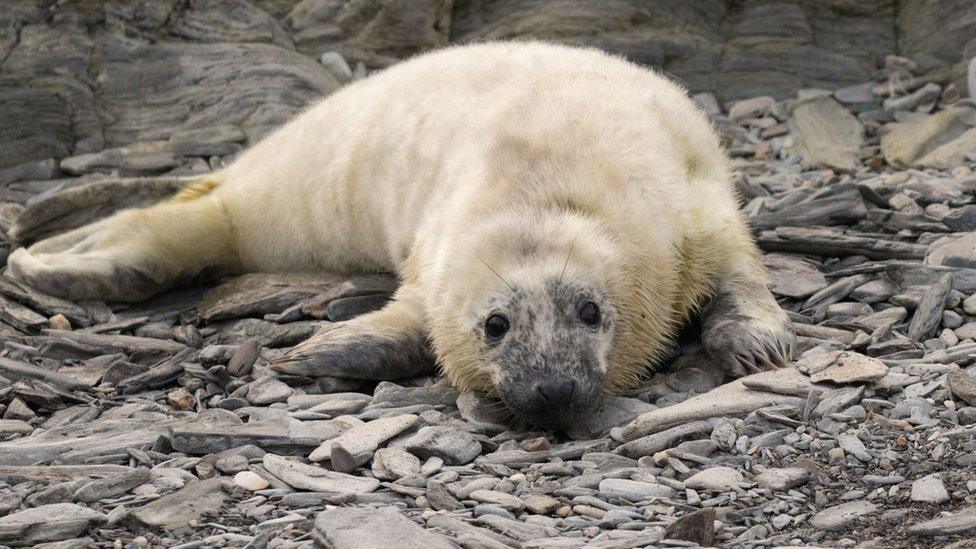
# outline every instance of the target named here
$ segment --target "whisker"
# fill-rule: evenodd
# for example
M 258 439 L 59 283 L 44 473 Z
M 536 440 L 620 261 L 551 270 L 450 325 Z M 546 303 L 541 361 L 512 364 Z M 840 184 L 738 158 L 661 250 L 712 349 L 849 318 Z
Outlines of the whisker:
M 572 242 L 562 269 L 558 279 L 556 283 L 561 283 L 569 262 L 573 250 L 578 236 L 578 233 L 574 238 Z
M 479 256 L 474 256 L 504 283 L 507 285 L 512 292 L 515 292 L 515 288 L 503 277 L 493 268 Z
M 508 422 L 515 417 L 514 412 L 501 402 L 497 403 L 490 403 L 485 405 L 485 409 L 489 412 L 497 416 L 497 418 L 504 422 Z
M 485 287 L 466 287 L 462 289 L 471 290 L 481 290 L 493 292 L 503 296 L 509 297 L 511 295 L 496 289 Z M 445 263 L 444 266 L 458 273 L 462 272 L 460 268 L 456 266 L 449 263 Z M 496 272 L 496 276 L 500 277 Z M 485 262 L 479 258 L 483 263 Z M 505 281 L 503 278 L 502 280 L 504 283 Z M 510 284 L 508 288 L 511 288 Z

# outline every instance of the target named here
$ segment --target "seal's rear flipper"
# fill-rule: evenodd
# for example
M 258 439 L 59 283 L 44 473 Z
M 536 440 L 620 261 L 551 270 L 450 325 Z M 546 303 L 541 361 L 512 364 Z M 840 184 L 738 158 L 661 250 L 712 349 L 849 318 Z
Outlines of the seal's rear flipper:
M 208 273 L 212 275 L 235 272 L 240 269 L 231 224 L 219 200 L 205 193 L 194 197 L 182 197 L 147 208 L 124 210 L 102 220 L 41 241 L 29 247 L 15 250 L 8 258 L 8 267 L 4 275 L 27 284 L 43 292 L 74 300 L 141 301 L 182 282 L 188 282 Z
M 272 369 L 284 373 L 314 377 L 325 376 L 372 380 L 386 380 L 407 378 L 435 372 L 434 358 L 427 341 L 421 297 L 409 288 L 401 287 L 390 303 L 382 309 L 344 322 L 334 324 L 293 348 L 271 364 Z

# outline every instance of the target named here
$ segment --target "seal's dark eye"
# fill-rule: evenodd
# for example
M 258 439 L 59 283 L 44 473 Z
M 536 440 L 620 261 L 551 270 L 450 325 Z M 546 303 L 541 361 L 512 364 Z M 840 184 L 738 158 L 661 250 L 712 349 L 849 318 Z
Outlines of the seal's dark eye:
M 488 339 L 498 339 L 504 336 L 509 329 L 510 326 L 508 320 L 503 316 L 498 314 L 494 314 L 489 316 L 485 323 L 485 334 Z
M 592 302 L 586 302 L 579 308 L 579 319 L 585 324 L 589 326 L 597 326 L 600 322 L 600 312 L 598 306 Z

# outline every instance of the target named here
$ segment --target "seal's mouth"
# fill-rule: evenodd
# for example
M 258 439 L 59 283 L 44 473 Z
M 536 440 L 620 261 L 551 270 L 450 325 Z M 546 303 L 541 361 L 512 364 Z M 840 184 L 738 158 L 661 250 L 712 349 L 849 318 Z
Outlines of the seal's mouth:
M 578 423 L 599 406 L 602 392 L 602 376 L 541 376 L 523 375 L 515 378 L 504 384 L 498 391 L 499 397 L 518 420 L 522 420 L 537 428 L 550 429 L 563 429 Z

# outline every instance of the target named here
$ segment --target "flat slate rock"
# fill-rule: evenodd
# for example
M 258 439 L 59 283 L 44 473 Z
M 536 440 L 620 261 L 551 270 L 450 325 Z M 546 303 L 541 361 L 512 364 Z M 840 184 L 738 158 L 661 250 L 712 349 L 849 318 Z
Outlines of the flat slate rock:
M 807 297 L 826 287 L 828 283 L 818 266 L 810 260 L 783 254 L 772 253 L 764 255 L 763 262 L 772 283 L 772 292 L 777 295 L 798 299 Z
M 30 434 L 35 428 L 25 421 L 17 419 L 0 419 L 0 437 L 6 438 L 12 435 L 21 435 Z
M 266 314 L 279 313 L 291 306 L 335 289 L 345 278 L 336 275 L 313 273 L 251 273 L 236 277 L 216 287 L 205 294 L 198 307 L 201 317 L 208 322 L 237 318 L 252 317 L 260 317 Z
M 74 503 L 53 503 L 23 510 L 0 518 L 0 543 L 8 544 L 12 546 L 27 546 L 45 542 L 53 542 L 77 537 L 93 527 L 102 525 L 108 520 L 105 514 Z
M 392 448 L 380 448 L 374 454 L 372 460 L 371 469 L 374 477 L 384 480 L 395 480 L 403 477 L 415 475 L 421 473 L 421 464 L 419 458 L 408 452 L 402 448 L 394 447 Z
M 854 352 L 844 351 L 835 354 L 831 352 L 832 358 L 831 362 L 821 369 L 811 373 L 810 380 L 815 383 L 826 381 L 837 383 L 872 382 L 879 380 L 888 374 L 888 367 L 880 360 Z
M 946 516 L 936 518 L 913 525 L 909 529 L 910 532 L 921 535 L 933 536 L 959 534 L 969 532 L 976 530 L 976 507 L 968 507 Z
M 185 422 L 172 428 L 172 444 L 175 450 L 196 455 L 210 454 L 249 444 L 274 452 L 290 455 L 304 455 L 321 444 L 324 440 L 340 435 L 345 429 L 337 423 L 319 424 L 315 429 L 299 421 L 281 418 L 260 420 L 239 424 L 216 424 L 204 421 L 194 422 Z
M 150 481 L 151 477 L 150 470 L 144 467 L 140 467 L 127 472 L 96 480 L 86 483 L 73 494 L 74 500 L 85 503 L 90 503 L 105 499 L 117 497 L 128 492 L 134 488 Z
M 851 501 L 853 502 L 844 503 L 822 510 L 813 516 L 810 521 L 811 526 L 820 529 L 833 531 L 846 529 L 858 519 L 865 516 L 878 512 L 879 508 L 871 502 L 865 501 Z
M 969 130 L 976 121 L 976 110 L 970 107 L 956 106 L 939 112 L 919 122 L 896 124 L 893 129 L 881 137 L 881 150 L 886 160 L 892 165 L 939 168 L 953 168 L 963 163 L 967 153 L 971 154 L 976 144 L 973 133 Z
M 864 142 L 865 134 L 864 128 L 858 119 L 845 108 L 828 96 L 822 96 L 801 103 L 794 107 L 793 116 L 789 122 L 790 130 L 796 141 L 797 148 L 803 159 L 804 165 L 808 167 L 822 166 L 844 170 L 853 170 L 859 162 L 860 150 Z
M 49 370 L 40 366 L 25 362 L 4 357 L 0 357 L 0 375 L 11 381 L 18 381 L 22 379 L 40 379 L 67 390 L 82 389 L 89 389 L 92 385 L 69 375 Z
M 355 275 L 347 278 L 330 291 L 309 300 L 301 304 L 301 312 L 313 318 L 322 319 L 328 318 L 336 320 L 330 316 L 329 311 L 330 306 L 335 300 L 378 295 L 387 296 L 391 294 L 396 290 L 398 284 L 395 276 L 384 274 L 374 274 L 370 275 Z
M 732 491 L 739 487 L 743 484 L 744 480 L 742 473 L 735 469 L 728 467 L 718 466 L 705 469 L 684 480 L 684 483 L 687 488 L 698 490 L 706 490 L 723 492 Z
M 168 530 L 176 533 L 191 529 L 190 521 L 197 519 L 205 512 L 219 512 L 229 496 L 230 480 L 222 477 L 217 477 L 190 483 L 179 490 L 136 509 L 130 513 L 128 519 L 143 526 Z
M 923 341 L 934 336 L 941 322 L 948 295 L 953 286 L 953 273 L 945 273 L 933 284 L 926 289 L 919 302 L 909 327 L 908 334 L 913 341 Z
M 321 512 L 317 515 L 313 532 L 313 538 L 320 547 L 332 549 L 389 549 L 394 547 L 405 549 L 452 549 L 457 546 L 446 538 L 425 529 L 402 515 L 396 509 L 382 508 L 367 508 L 337 508 Z
M 47 316 L 54 316 L 60 314 L 67 318 L 74 327 L 85 327 L 96 323 L 92 315 L 81 306 L 66 300 L 40 292 L 28 286 L 4 276 L 0 276 L 0 293 Z
M 144 418 L 124 418 L 120 419 L 103 419 L 90 423 L 53 428 L 30 437 L 0 442 L 0 465 L 23 466 L 41 463 L 54 463 L 60 465 L 82 464 L 101 456 L 124 454 L 128 448 L 151 448 L 177 421 L 172 419 Z
M 750 375 L 679 403 L 642 414 L 622 429 L 622 437 L 626 442 L 695 420 L 726 416 L 742 416 L 764 407 L 785 404 L 801 405 L 801 398 L 775 393 L 748 389 L 745 384 L 751 381 L 785 381 L 795 378 L 808 379 L 792 367 Z
M 757 238 L 757 243 L 762 250 L 773 252 L 784 252 L 838 257 L 861 256 L 878 260 L 905 259 L 923 259 L 929 251 L 929 246 L 914 243 L 875 237 L 847 229 L 839 229 L 827 227 L 799 227 L 774 225 L 761 232 Z
M 784 468 L 770 468 L 755 476 L 754 480 L 760 487 L 776 491 L 786 491 L 806 483 L 810 477 L 810 472 L 805 469 L 798 467 L 788 467 Z
M 715 540 L 714 527 L 716 512 L 714 508 L 705 508 L 684 515 L 668 525 L 666 529 L 669 538 L 690 541 L 702 546 L 712 546 Z
M 74 331 L 52 330 L 43 330 L 43 335 L 51 339 L 62 339 L 93 348 L 98 349 L 101 354 L 108 354 L 122 352 L 129 354 L 139 353 L 152 356 L 166 356 L 173 355 L 188 348 L 184 345 L 172 340 L 125 335 L 100 334 Z
M 462 465 L 472 461 L 482 452 L 482 445 L 469 433 L 456 427 L 440 425 L 423 427 L 409 437 L 397 443 L 424 460 L 433 457 L 442 458 L 448 465 Z
M 976 268 L 976 232 L 969 232 L 956 236 L 951 236 L 940 239 L 932 243 L 928 248 L 924 256 L 926 264 L 933 265 L 971 269 Z
M 934 473 L 925 476 L 913 482 L 911 487 L 910 500 L 918 502 L 937 504 L 943 503 L 951 499 L 939 473 Z
M 783 201 L 783 205 L 769 211 L 765 211 L 750 218 L 750 225 L 760 229 L 770 229 L 804 227 L 817 227 L 827 225 L 850 225 L 855 224 L 867 217 L 868 213 L 860 193 L 855 185 L 848 183 L 837 183 L 837 184 L 810 192 L 794 191 L 802 197 L 798 200 Z M 795 251 L 788 249 L 772 251 Z
M 559 531 L 554 527 L 515 520 L 496 514 L 486 513 L 478 517 L 475 522 L 486 526 L 509 537 L 525 542 L 546 538 L 554 538 L 559 536 Z
M 380 381 L 373 393 L 372 404 L 383 404 L 390 407 L 408 406 L 418 404 L 424 404 L 450 406 L 455 404 L 459 396 L 458 392 L 445 378 L 436 383 L 420 387 L 403 386 L 387 381 Z
M 324 441 L 321 446 L 312 452 L 308 457 L 310 461 L 321 461 L 331 459 L 332 444 L 338 444 L 354 455 L 375 451 L 383 442 L 399 434 L 417 423 L 418 416 L 410 414 L 396 416 L 377 419 L 352 428 L 333 439 Z
M 951 393 L 971 406 L 976 406 L 976 374 L 963 370 L 958 370 L 947 373 L 946 384 Z
M 371 492 L 379 488 L 380 484 L 379 480 L 341 473 L 291 460 L 272 454 L 266 454 L 263 459 L 263 465 L 274 476 L 294 488 L 313 491 L 346 494 L 361 494 Z
M 254 318 L 243 318 L 217 322 L 211 326 L 219 331 L 208 337 L 206 342 L 213 345 L 239 345 L 250 340 L 254 340 L 263 347 L 276 348 L 292 346 L 308 338 L 318 330 L 329 323 L 322 321 L 300 321 L 282 324 Z
M 33 333 L 50 326 L 49 320 L 31 309 L 15 301 L 0 295 L 0 320 L 25 333 Z
M 614 452 L 635 459 L 645 456 L 651 456 L 656 453 L 673 447 L 684 441 L 707 438 L 712 431 L 713 426 L 707 422 L 699 420 L 680 424 L 630 441 L 617 447 Z
M 600 493 L 609 498 L 621 498 L 632 502 L 636 502 L 658 498 L 670 498 L 674 493 L 674 489 L 668 486 L 662 484 L 624 479 L 609 478 L 602 480 L 599 484 L 599 489 Z
M 50 483 L 78 480 L 104 478 L 124 474 L 134 470 L 130 467 L 118 465 L 63 465 L 57 466 L 53 465 L 37 466 L 6 466 L 0 465 L 0 480 L 10 484 L 17 484 L 28 481 Z

